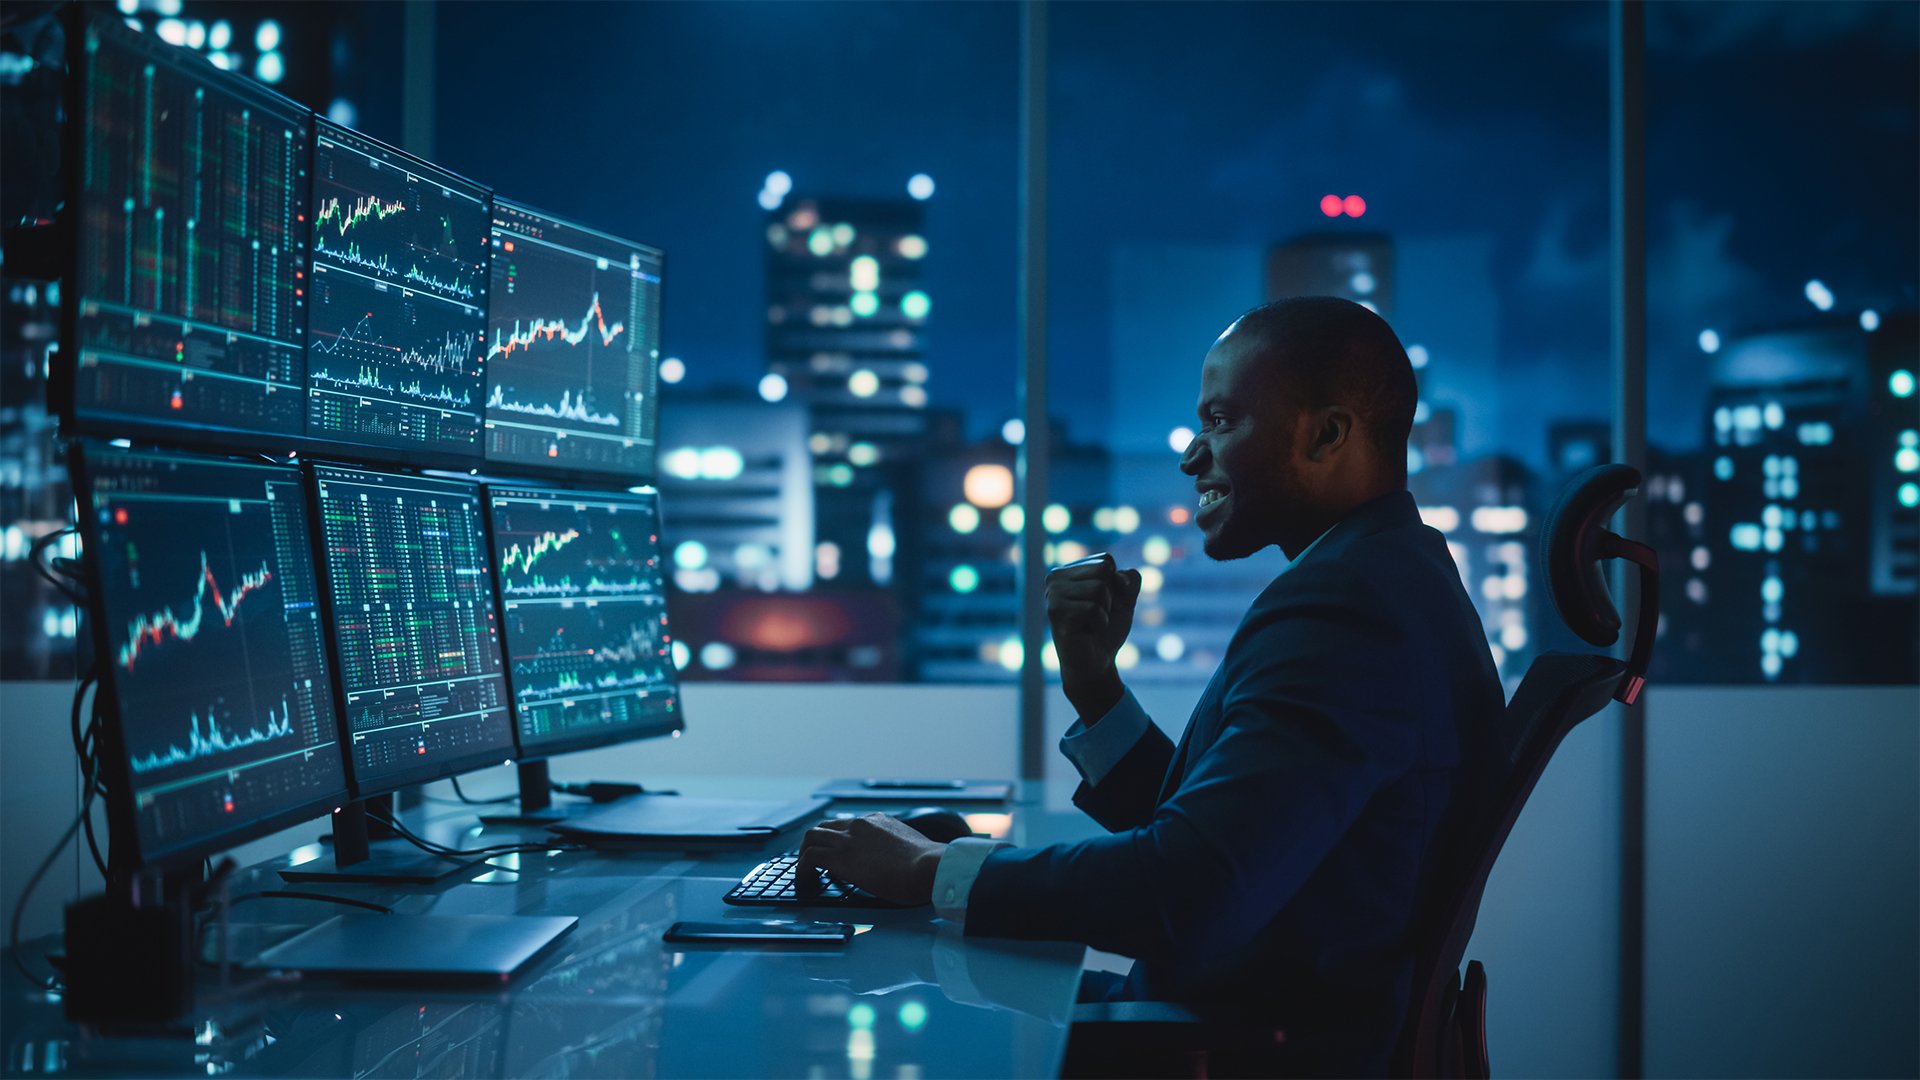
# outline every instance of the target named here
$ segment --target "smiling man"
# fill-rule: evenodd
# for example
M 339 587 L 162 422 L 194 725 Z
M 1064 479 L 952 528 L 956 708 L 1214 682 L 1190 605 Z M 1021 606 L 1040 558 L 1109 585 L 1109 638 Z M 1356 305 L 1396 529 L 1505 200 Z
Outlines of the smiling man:
M 1436 849 L 1445 827 L 1467 805 L 1485 738 L 1504 701 L 1484 635 L 1442 535 L 1422 523 L 1406 486 L 1407 441 L 1417 398 L 1414 376 L 1402 345 L 1380 316 L 1347 300 L 1309 296 L 1251 310 L 1219 336 L 1202 363 L 1198 433 L 1180 463 L 1196 485 L 1198 523 L 1209 557 L 1234 560 L 1277 546 L 1290 561 L 1245 614 L 1177 745 L 1149 720 L 1119 677 L 1114 657 L 1130 630 L 1141 578 L 1106 559 L 1053 571 L 1046 595 L 1066 695 L 1079 716 L 1061 746 L 1084 778 L 1074 802 L 1110 831 L 1098 839 L 1029 850 L 973 839 L 940 846 L 882 815 L 825 824 L 807 833 L 801 859 L 894 900 L 929 902 L 972 935 L 1071 940 L 1137 959 L 1126 981 L 1085 986 L 1083 998 L 1170 1000 L 1258 1018 L 1286 1029 L 1285 1071 L 1353 1076 L 1384 1071 L 1408 1006 L 1417 910 L 1434 883 Z

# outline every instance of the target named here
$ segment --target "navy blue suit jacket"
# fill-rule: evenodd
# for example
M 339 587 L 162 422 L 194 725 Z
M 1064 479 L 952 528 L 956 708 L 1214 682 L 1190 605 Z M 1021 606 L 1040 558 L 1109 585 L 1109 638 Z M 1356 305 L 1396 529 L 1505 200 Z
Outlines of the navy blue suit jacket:
M 1222 1005 L 1284 1026 L 1305 1067 L 1344 1074 L 1384 1070 L 1406 1009 L 1413 956 L 1412 919 L 1432 876 L 1434 849 L 1457 792 L 1464 792 L 1504 700 L 1481 625 L 1441 534 L 1421 522 L 1410 494 L 1398 491 L 1360 507 L 1260 594 L 1237 629 L 1178 746 L 1153 726 L 1097 786 L 1080 785 L 1074 801 L 1111 832 L 1080 843 L 993 852 L 968 896 L 967 934 L 1076 941 L 1137 959 L 1126 997 Z

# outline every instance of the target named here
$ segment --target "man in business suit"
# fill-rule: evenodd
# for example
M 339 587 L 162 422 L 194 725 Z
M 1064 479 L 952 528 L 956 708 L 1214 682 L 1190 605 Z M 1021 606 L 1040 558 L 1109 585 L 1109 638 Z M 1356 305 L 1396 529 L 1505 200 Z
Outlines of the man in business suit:
M 1209 557 L 1233 560 L 1277 545 L 1290 563 L 1250 606 L 1177 746 L 1149 720 L 1120 680 L 1114 658 L 1130 629 L 1140 576 L 1107 560 L 1053 571 L 1046 592 L 1064 691 L 1079 717 L 1061 744 L 1084 778 L 1074 800 L 1111 835 L 1031 850 L 969 839 L 937 846 L 883 815 L 823 824 L 806 834 L 802 860 L 895 900 L 932 903 L 972 935 L 1072 940 L 1137 959 L 1126 984 L 1089 993 L 1237 1009 L 1286 1028 L 1289 1070 L 1350 1075 L 1384 1071 L 1408 1005 L 1416 910 L 1433 881 L 1436 841 L 1473 784 L 1476 763 L 1504 700 L 1483 633 L 1442 535 L 1422 523 L 1406 487 L 1406 447 L 1417 395 L 1404 348 L 1379 316 L 1346 300 L 1313 296 L 1271 303 L 1241 317 L 1218 338 L 1202 364 L 1198 433 L 1180 461 L 1198 491 L 1197 520 Z

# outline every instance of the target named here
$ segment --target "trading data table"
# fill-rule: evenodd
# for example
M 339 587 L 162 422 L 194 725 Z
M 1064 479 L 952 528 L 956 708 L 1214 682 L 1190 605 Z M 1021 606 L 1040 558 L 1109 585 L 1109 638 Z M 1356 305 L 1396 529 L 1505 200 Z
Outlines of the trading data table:
M 473 484 L 325 465 L 315 466 L 334 638 L 341 668 L 353 779 L 362 794 L 506 759 L 512 755 L 512 739 L 479 489 Z
M 191 54 L 115 24 L 90 20 L 82 38 L 80 141 L 72 399 L 83 426 L 191 428 L 216 437 L 247 433 L 271 445 L 300 430 L 301 394 L 305 372 L 307 201 L 311 134 L 306 110 L 238 76 L 229 75 Z

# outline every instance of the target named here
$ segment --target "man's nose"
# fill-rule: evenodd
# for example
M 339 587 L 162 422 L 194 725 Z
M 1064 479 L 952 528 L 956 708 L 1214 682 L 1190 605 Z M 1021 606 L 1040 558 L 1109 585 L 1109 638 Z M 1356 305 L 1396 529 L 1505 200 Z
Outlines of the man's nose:
M 1204 440 L 1201 436 L 1196 435 L 1190 442 L 1182 454 L 1179 467 L 1182 472 L 1188 475 L 1197 476 L 1201 470 L 1200 460 L 1202 456 Z

